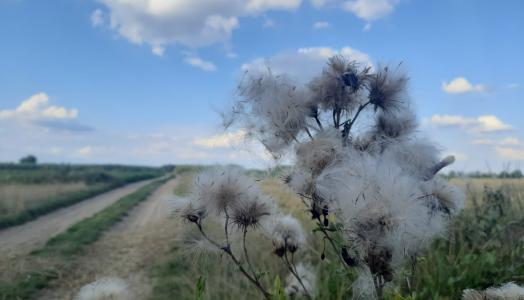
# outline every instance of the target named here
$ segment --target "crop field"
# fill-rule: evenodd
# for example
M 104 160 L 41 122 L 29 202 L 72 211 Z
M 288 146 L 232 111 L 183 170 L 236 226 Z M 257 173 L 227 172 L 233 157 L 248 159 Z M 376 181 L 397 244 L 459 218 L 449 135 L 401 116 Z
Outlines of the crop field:
M 28 252 L 12 255 L 0 254 L 0 299 L 73 299 L 83 286 L 101 278 L 122 278 L 128 285 L 128 299 L 261 299 L 260 295 L 229 261 L 227 257 L 196 240 L 197 231 L 171 214 L 170 201 L 180 201 L 190 196 L 195 176 L 204 168 L 195 166 L 179 166 L 171 177 L 134 187 L 114 196 L 115 199 L 90 216 L 77 220 L 57 235 L 49 236 L 43 244 L 36 245 Z M 384 298 L 397 300 L 418 299 L 460 299 L 463 290 L 467 288 L 482 289 L 507 282 L 524 283 L 524 179 L 461 179 L 453 178 L 453 182 L 468 192 L 466 208 L 450 226 L 448 236 L 435 239 L 429 249 L 412 265 L 406 266 L 396 273 L 394 281 L 388 285 Z M 352 297 L 352 288 L 356 274 L 343 269 L 330 248 L 325 248 L 325 259 L 320 258 L 323 241 L 320 235 L 314 232 L 315 225 L 304 213 L 304 207 L 299 197 L 283 184 L 280 171 L 270 172 L 251 171 L 247 172 L 258 181 L 263 191 L 270 195 L 282 210 L 299 219 L 307 232 L 308 246 L 298 254 L 313 264 L 318 278 L 315 299 L 347 299 Z M 93 185 L 86 180 L 43 181 L 35 176 L 22 183 L 6 179 L 5 173 L 0 195 L 12 199 L 17 196 L 26 206 L 10 207 L 21 211 L 41 201 L 87 190 Z M 276 290 L 285 284 L 287 269 L 279 258 L 275 256 L 273 244 L 256 232 L 247 236 L 252 263 L 265 272 L 261 276 L 262 282 Z M 207 230 L 212 234 L 220 232 L 220 228 L 210 226 Z M 232 239 L 238 238 L 238 232 L 232 232 Z M 29 221 L 25 226 L 30 226 L 34 221 Z
M 59 208 L 71 205 L 86 199 L 129 183 L 161 176 L 163 172 L 160 168 L 113 166 L 82 166 L 60 165 L 30 165 L 0 164 L 0 228 L 21 224 Z

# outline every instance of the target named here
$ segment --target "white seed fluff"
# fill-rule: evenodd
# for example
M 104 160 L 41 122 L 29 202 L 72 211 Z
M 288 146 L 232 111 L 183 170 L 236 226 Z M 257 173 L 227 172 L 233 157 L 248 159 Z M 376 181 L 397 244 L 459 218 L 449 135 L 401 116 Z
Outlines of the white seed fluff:
M 132 298 L 128 290 L 128 284 L 123 280 L 119 278 L 113 277 L 106 277 L 97 280 L 82 287 L 77 295 L 76 294 L 75 300 L 127 300 Z
M 303 296 L 307 293 L 304 291 L 304 287 L 309 295 L 314 296 L 316 289 L 316 274 L 312 271 L 313 269 L 310 265 L 306 265 L 301 263 L 296 266 L 296 272 L 298 276 L 302 282 L 302 285 L 294 275 L 290 273 L 287 278 L 286 281 L 285 293 L 291 297 L 298 297 Z

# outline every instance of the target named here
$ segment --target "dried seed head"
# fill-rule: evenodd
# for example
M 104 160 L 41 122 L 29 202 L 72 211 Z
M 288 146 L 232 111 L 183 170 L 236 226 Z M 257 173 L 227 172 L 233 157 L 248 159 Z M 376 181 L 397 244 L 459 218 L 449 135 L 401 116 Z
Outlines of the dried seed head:
M 359 70 L 358 64 L 354 61 L 349 61 L 342 56 L 335 56 L 329 59 L 328 64 L 321 75 L 312 80 L 309 85 L 312 92 L 312 97 L 317 104 L 324 110 L 331 110 L 335 109 L 342 110 L 351 111 L 360 104 L 357 93 L 361 88 L 369 76 L 370 67 Z
M 253 228 L 258 228 L 261 224 L 264 218 L 268 218 L 274 211 L 274 204 L 271 198 L 265 196 L 261 195 L 250 195 L 248 198 L 241 201 L 234 207 L 232 209 L 230 217 L 233 223 L 242 229 Z
M 405 90 L 408 80 L 408 78 L 403 74 L 391 72 L 388 67 L 384 67 L 370 77 L 369 82 L 369 94 L 368 96 L 370 103 L 374 105 L 375 110 L 380 109 L 384 112 L 389 112 L 397 110 L 403 104 L 402 99 L 402 94 Z
M 278 256 L 278 254 L 287 251 L 293 253 L 302 246 L 305 242 L 305 235 L 301 225 L 299 221 L 293 217 L 289 215 L 279 215 L 274 217 L 269 233 L 270 235 L 276 250 L 275 252 Z
M 226 210 L 236 206 L 242 201 L 254 193 L 259 193 L 256 184 L 252 179 L 245 175 L 242 169 L 237 167 L 217 167 L 199 174 L 196 180 L 192 195 L 191 195 L 194 206 L 203 208 L 210 213 L 214 212 L 218 215 L 224 214 Z

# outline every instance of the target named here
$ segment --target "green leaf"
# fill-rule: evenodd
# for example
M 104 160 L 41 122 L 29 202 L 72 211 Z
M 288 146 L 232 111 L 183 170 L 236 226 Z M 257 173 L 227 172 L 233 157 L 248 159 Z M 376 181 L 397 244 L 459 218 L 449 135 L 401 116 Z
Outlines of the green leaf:
M 196 284 L 195 295 L 195 300 L 202 300 L 205 293 L 206 285 L 206 280 L 203 276 L 199 276 L 199 277 Z
M 273 285 L 272 298 L 274 300 L 287 300 L 284 289 L 283 289 L 281 281 L 279 276 L 277 275 L 275 278 Z

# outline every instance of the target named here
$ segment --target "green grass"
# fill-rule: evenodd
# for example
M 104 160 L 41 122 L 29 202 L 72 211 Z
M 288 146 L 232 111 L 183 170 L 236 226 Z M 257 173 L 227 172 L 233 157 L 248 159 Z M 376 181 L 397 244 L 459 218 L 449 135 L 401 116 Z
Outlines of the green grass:
M 36 250 L 30 255 L 59 257 L 65 260 L 71 259 L 71 255 L 80 255 L 86 246 L 98 240 L 103 232 L 107 230 L 127 215 L 129 211 L 141 202 L 147 199 L 149 195 L 168 179 L 155 181 L 122 198 L 98 213 L 77 223 L 64 232 L 50 239 L 43 248 Z M 0 284 L 0 299 L 28 299 L 41 289 L 45 288 L 49 282 L 57 277 L 57 272 L 42 271 L 21 275 L 14 283 L 6 284 Z
M 14 284 L 11 285 L 7 284 L 0 284 L 0 300 L 17 300 L 28 299 L 37 291 L 46 288 L 51 280 L 57 279 L 59 275 L 56 271 L 50 270 L 51 271 L 36 272 L 28 274 L 21 280 Z
M 164 168 L 158 168 L 133 166 L 111 165 L 81 165 L 59 164 L 42 164 L 34 165 L 10 164 L 0 163 L 0 184 L 14 183 L 31 184 L 57 183 L 70 182 L 86 182 L 87 184 L 115 182 L 122 181 L 126 182 L 139 180 L 146 177 L 150 178 L 159 176 L 164 173 Z
M 78 254 L 84 246 L 95 242 L 100 236 L 106 230 L 126 216 L 131 209 L 144 200 L 156 189 L 166 181 L 164 180 L 157 180 L 120 199 L 108 207 L 91 217 L 87 218 L 72 226 L 67 230 L 49 240 L 43 248 L 32 253 L 38 255 L 67 255 Z
M 88 183 L 88 189 L 74 192 L 43 200 L 36 205 L 22 211 L 3 214 L 0 214 L 0 229 L 16 225 L 19 225 L 60 208 L 72 205 L 84 200 L 130 183 L 142 180 L 154 178 L 162 175 L 163 171 L 158 168 L 111 166 L 82 166 L 60 165 L 39 165 L 35 166 L 13 165 L 0 164 L 0 184 L 5 183 L 39 184 L 52 183 L 75 182 L 82 181 Z

